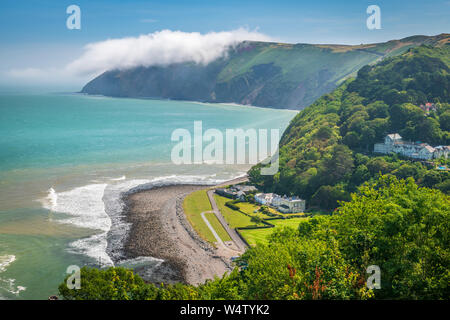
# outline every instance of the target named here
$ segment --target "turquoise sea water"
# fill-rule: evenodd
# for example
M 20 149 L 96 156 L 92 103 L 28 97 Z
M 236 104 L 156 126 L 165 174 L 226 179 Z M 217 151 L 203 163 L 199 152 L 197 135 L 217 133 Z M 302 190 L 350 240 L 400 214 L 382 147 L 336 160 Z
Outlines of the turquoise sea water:
M 108 98 L 66 94 L 0 95 L 0 299 L 45 299 L 50 295 L 57 293 L 57 285 L 63 280 L 68 265 L 110 265 L 112 260 L 107 248 L 107 235 L 118 228 L 114 223 L 114 215 L 121 214 L 120 194 L 142 184 L 155 183 L 180 183 L 184 182 L 213 183 L 241 175 L 251 166 L 247 165 L 175 165 L 170 160 L 171 149 L 176 144 L 170 140 L 173 129 L 184 128 L 192 132 L 194 121 L 203 121 L 203 130 L 214 128 L 223 131 L 228 128 L 285 129 L 295 112 L 291 111 L 228 105 L 173 101 Z

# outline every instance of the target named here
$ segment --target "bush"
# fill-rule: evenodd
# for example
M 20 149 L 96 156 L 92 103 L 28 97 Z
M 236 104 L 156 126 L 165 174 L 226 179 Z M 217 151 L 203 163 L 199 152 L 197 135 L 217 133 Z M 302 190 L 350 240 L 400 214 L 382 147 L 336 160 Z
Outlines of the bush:
M 239 207 L 234 204 L 237 202 L 233 201 L 229 201 L 225 203 L 226 206 L 234 210 L 239 211 L 240 209 Z

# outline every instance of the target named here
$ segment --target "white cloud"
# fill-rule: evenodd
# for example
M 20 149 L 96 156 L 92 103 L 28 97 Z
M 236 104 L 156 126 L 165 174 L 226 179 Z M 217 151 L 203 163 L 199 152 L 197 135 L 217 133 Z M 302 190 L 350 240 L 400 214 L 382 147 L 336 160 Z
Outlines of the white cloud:
M 113 39 L 89 44 L 85 47 L 85 51 L 82 56 L 71 63 L 67 66 L 68 70 L 78 74 L 93 74 L 113 69 L 126 69 L 139 66 L 167 65 L 175 63 L 192 62 L 203 64 L 207 64 L 225 55 L 229 46 L 234 46 L 245 40 L 271 41 L 270 37 L 255 31 L 249 31 L 243 28 L 226 32 L 211 32 L 203 35 L 197 32 L 188 33 L 179 31 L 164 30 L 142 36 L 117 39 Z
M 139 66 L 167 65 L 175 63 L 190 62 L 206 64 L 226 55 L 228 48 L 236 45 L 245 40 L 266 41 L 274 41 L 269 37 L 256 31 L 241 28 L 232 31 L 214 32 L 203 34 L 196 32 L 189 33 L 178 31 L 164 30 L 136 37 L 113 39 L 87 44 L 80 57 L 62 67 L 42 68 L 37 67 L 21 69 L 11 69 L 3 73 L 3 82 L 5 78 L 24 83 L 71 83 L 82 84 L 107 70 L 118 69 L 122 70 Z

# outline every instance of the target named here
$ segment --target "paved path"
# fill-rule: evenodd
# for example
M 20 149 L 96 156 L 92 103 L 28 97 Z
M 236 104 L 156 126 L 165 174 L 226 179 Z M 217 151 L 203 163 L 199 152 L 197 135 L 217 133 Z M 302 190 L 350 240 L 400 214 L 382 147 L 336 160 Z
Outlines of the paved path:
M 207 191 L 208 197 L 212 207 L 214 213 L 234 243 L 239 250 L 240 251 L 244 252 L 246 248 L 245 244 L 234 229 L 230 228 L 228 224 L 221 213 L 220 212 L 216 203 L 213 195 L 214 193 L 214 189 Z
M 220 237 L 212 226 L 208 220 L 205 216 L 205 213 L 211 213 L 214 211 L 206 211 L 201 213 L 201 216 L 208 227 L 216 239 L 219 244 L 225 246 L 225 245 Z
M 229 258 L 233 257 L 242 253 L 240 250 L 236 250 L 227 246 L 222 240 L 210 223 L 205 215 L 207 213 L 215 213 L 212 211 L 206 211 L 201 213 L 201 216 L 206 224 L 213 234 L 217 241 L 217 246 L 219 250 L 223 253 L 223 255 Z

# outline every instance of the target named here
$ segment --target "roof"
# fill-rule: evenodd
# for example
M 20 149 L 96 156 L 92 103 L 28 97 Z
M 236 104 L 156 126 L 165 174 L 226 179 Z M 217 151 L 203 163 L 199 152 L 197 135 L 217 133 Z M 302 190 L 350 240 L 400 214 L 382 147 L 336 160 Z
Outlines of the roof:
M 434 148 L 428 145 L 423 148 L 425 149 L 431 153 L 432 153 L 436 150 Z
M 237 185 L 236 184 L 235 189 L 245 192 L 254 191 L 258 189 L 254 186 L 250 185 Z
M 259 193 L 254 196 L 260 198 L 265 198 L 265 199 L 274 197 L 274 194 L 272 193 Z
M 403 138 L 397 133 L 393 133 L 395 134 L 389 134 L 386 136 L 393 140 L 398 140 Z

